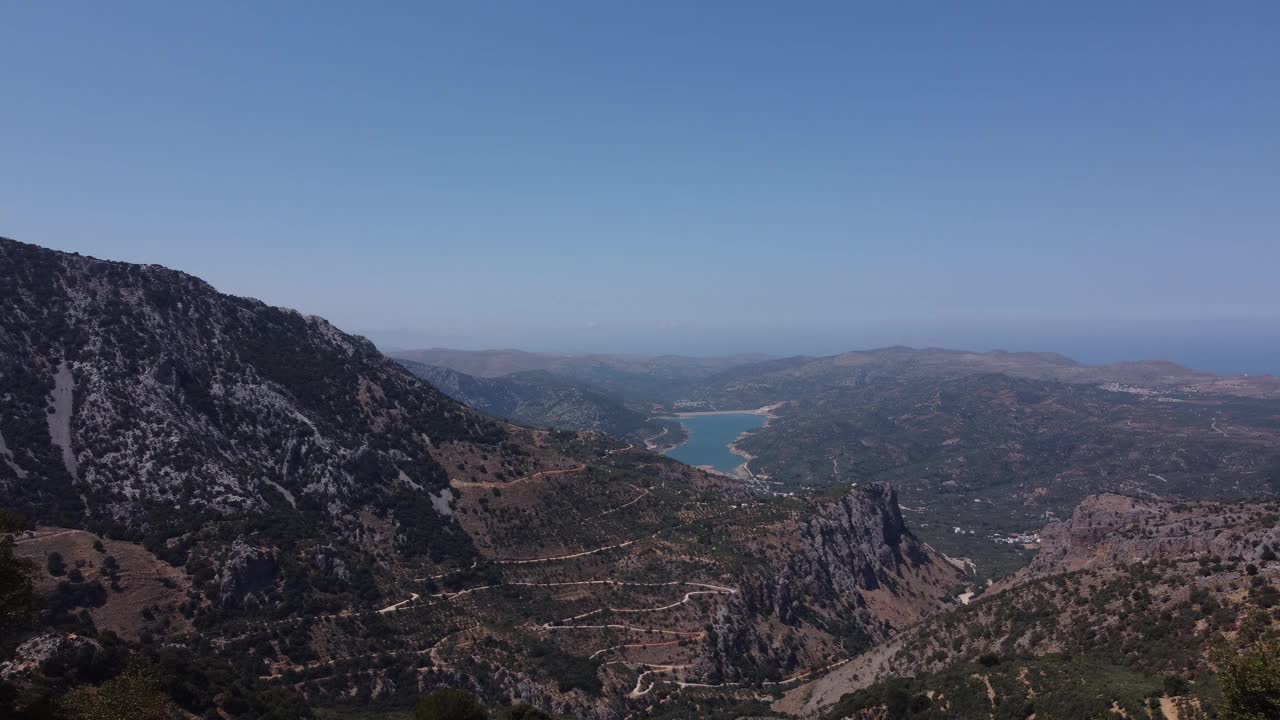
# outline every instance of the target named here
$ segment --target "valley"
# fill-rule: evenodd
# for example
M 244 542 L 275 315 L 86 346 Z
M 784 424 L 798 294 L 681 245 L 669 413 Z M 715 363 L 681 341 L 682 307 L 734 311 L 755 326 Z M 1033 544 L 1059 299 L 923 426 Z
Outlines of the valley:
M 734 452 L 734 444 L 747 434 L 763 428 L 767 420 L 760 415 L 731 413 L 687 414 L 677 416 L 686 433 L 686 439 L 682 444 L 665 452 L 668 456 L 694 467 L 707 467 L 721 473 L 733 475 L 746 470 L 743 456 Z
M 104 693 L 110 682 L 155 666 L 146 692 L 174 714 L 214 717 L 358 717 L 369 709 L 395 711 L 440 688 L 461 688 L 500 708 L 522 702 L 554 716 L 600 720 L 701 717 L 862 718 L 1027 717 L 1142 716 L 1151 700 L 1191 719 L 1221 703 L 1226 652 L 1250 653 L 1279 635 L 1280 405 L 1258 381 L 1241 384 L 1163 363 L 1084 367 L 1059 356 L 888 348 L 827 358 L 577 356 L 435 350 L 403 353 L 395 360 L 321 319 L 218 292 L 199 279 L 163 268 L 102 261 L 0 239 L 0 282 L 10 313 L 0 320 L 0 426 L 7 557 L 43 607 L 6 624 L 0 679 L 14 713 L 58 692 Z

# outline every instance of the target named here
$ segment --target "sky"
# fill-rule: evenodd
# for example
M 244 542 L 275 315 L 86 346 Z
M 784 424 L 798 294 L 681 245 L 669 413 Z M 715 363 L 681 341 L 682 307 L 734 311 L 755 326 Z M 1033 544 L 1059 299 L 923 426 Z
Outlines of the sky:
M 1122 2 L 1031 3 L 597 2 L 0 3 L 0 236 L 111 259 L 163 264 L 201 276 L 222 290 L 317 314 L 388 347 L 440 346 L 704 354 L 746 351 L 819 354 L 891 344 L 1063 351 L 1090 362 L 1158 355 L 1219 372 L 1280 370 L 1280 2 Z

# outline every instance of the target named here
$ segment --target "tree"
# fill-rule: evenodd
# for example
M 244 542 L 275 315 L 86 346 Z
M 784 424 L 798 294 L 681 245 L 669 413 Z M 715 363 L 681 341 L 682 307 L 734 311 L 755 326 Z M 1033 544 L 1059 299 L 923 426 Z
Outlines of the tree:
M 164 720 L 172 716 L 172 705 L 160 688 L 154 673 L 143 667 L 132 667 L 124 673 L 108 681 L 98 688 L 79 688 L 69 692 L 62 704 L 65 714 L 74 720 Z
M 1164 693 L 1169 696 L 1180 696 L 1186 694 L 1190 688 L 1190 684 L 1186 679 L 1179 675 L 1166 675 L 1163 679 L 1163 685 Z
M 20 533 L 30 529 L 30 523 L 26 517 L 12 510 L 4 508 L 0 508 L 0 533 Z
M 1235 654 L 1222 659 L 1219 679 L 1222 689 L 1222 702 L 1219 715 L 1222 720 L 1272 720 L 1280 717 L 1280 643 L 1269 642 L 1242 654 Z
M 416 707 L 414 715 L 415 720 L 487 720 L 489 715 L 484 706 L 471 694 L 462 690 L 450 688 L 435 691 L 421 700 Z
M 50 575 L 55 576 L 60 576 L 66 573 L 66 566 L 62 555 L 58 552 L 54 551 L 47 556 L 47 568 Z
M 35 620 L 36 602 L 32 578 L 36 567 L 29 561 L 13 555 L 13 544 L 11 539 L 2 539 L 0 543 L 0 642 L 10 632 Z
M 517 704 L 506 710 L 503 716 L 504 720 L 553 720 L 552 716 L 543 711 L 529 705 L 522 703 Z

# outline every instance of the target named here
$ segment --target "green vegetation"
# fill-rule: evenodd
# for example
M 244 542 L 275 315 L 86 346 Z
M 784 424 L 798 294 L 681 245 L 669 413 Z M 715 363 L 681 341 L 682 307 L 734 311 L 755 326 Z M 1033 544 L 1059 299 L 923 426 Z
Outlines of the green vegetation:
M 15 557 L 12 539 L 0 539 L 0 653 L 7 649 L 13 634 L 31 623 L 35 620 L 37 604 L 34 592 L 33 576 L 36 568 L 30 561 Z
M 1280 717 L 1280 643 L 1269 642 L 1239 654 L 1226 655 L 1220 658 L 1221 666 L 1219 680 L 1223 691 L 1219 717 L 1223 720 L 1273 720 Z
M 553 716 L 532 706 L 522 703 L 496 708 L 490 708 L 481 703 L 473 694 L 463 690 L 447 688 L 435 691 L 418 702 L 412 714 L 412 720 L 556 720 Z M 344 720 L 354 720 L 367 717 L 371 720 L 398 720 L 402 717 L 409 720 L 410 716 L 393 713 L 386 715 L 339 714 L 332 717 Z
M 414 720 L 488 720 L 489 712 L 474 695 L 462 690 L 449 688 L 435 691 L 421 700 L 414 709 Z
M 1084 496 L 1101 492 L 1150 493 L 1206 499 L 1242 499 L 1274 493 L 1265 468 L 1278 466 L 1280 435 L 1274 402 L 1216 396 L 1212 403 L 1154 402 L 1128 393 L 1107 391 L 1092 385 L 1020 378 L 1002 374 L 976 374 L 953 378 L 944 368 L 935 375 L 911 373 L 928 351 L 903 351 L 902 365 L 876 365 L 882 376 L 851 382 L 823 382 L 820 376 L 769 374 L 766 364 L 739 369 L 758 376 L 739 385 L 722 377 L 727 398 L 739 387 L 768 388 L 764 376 L 778 382 L 772 394 L 757 401 L 791 400 L 778 418 L 743 440 L 739 447 L 755 456 L 751 468 L 795 488 L 888 481 L 898 489 L 904 505 L 920 512 L 909 515 L 922 536 L 951 556 L 976 560 L 980 578 L 1003 576 L 1031 557 L 1019 547 L 993 544 L 991 534 L 1036 531 L 1052 516 L 1065 517 Z M 1219 412 L 1242 431 L 1226 437 L 1209 429 Z M 946 535 L 959 526 L 966 535 Z
M 1085 658 L 1066 656 L 989 658 L 988 662 L 958 665 L 941 672 L 931 673 L 908 679 L 891 679 L 845 697 L 827 714 L 828 718 L 860 718 L 881 717 L 887 720 L 937 720 L 994 716 L 998 720 L 1022 720 L 1034 713 L 1036 717 L 1054 720 L 1088 720 L 1111 716 L 1113 707 L 1119 707 L 1131 717 L 1145 717 L 1150 699 L 1164 693 L 1160 678 L 1126 668 L 1103 664 Z
M 148 668 L 140 666 L 130 669 L 96 688 L 88 687 L 77 688 L 68 693 L 61 704 L 65 720 L 165 720 L 173 716 L 172 702 L 161 690 L 160 685 Z

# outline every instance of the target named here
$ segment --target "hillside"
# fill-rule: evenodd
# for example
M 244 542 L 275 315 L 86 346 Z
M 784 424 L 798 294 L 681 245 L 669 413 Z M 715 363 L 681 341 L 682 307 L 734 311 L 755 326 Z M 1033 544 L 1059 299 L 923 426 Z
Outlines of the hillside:
M 6 451 L 0 481 L 13 505 L 41 522 L 83 526 L 123 538 L 144 539 L 157 548 L 203 524 L 231 516 L 297 515 L 319 535 L 360 535 L 363 511 L 396 527 L 398 517 L 415 516 L 415 527 L 392 535 L 397 553 L 421 554 L 429 540 L 457 531 L 431 507 L 427 496 L 444 488 L 453 456 L 481 452 L 493 454 L 490 473 L 524 474 L 542 467 L 507 428 L 472 411 L 412 377 L 362 339 L 342 333 L 322 319 L 219 293 L 197 278 L 162 268 L 100 261 L 7 241 L 0 242 L 0 288 L 7 309 L 0 321 L 0 375 L 9 410 L 0 421 Z
M 1037 530 L 1046 517 L 1065 516 L 1085 495 L 1107 492 L 1210 499 L 1236 499 L 1280 493 L 1280 402 L 1221 396 L 1152 396 L 1069 383 L 1023 379 L 1002 375 L 975 375 L 938 380 L 886 381 L 825 393 L 815 398 L 789 403 L 778 410 L 778 418 L 737 445 L 754 457 L 749 467 L 787 485 L 819 485 L 888 480 L 898 487 L 907 505 L 923 514 L 937 532 L 925 535 L 949 554 L 971 556 L 972 547 L 947 545 L 961 540 L 952 529 L 974 530 L 989 547 L 990 534 Z
M 521 700 L 558 713 L 610 720 L 684 702 L 696 689 L 751 696 L 751 686 L 788 687 L 949 605 L 961 575 L 907 531 L 892 490 L 880 485 L 802 498 L 763 493 L 596 433 L 533 430 L 488 419 L 421 382 L 364 341 L 315 318 L 220 293 L 194 277 L 162 268 L 96 260 L 0 240 L 0 278 L 7 311 L 0 319 L 0 375 L 8 409 L 0 422 L 4 508 L 27 515 L 37 526 L 0 543 L 0 553 L 30 559 L 47 612 L 0 629 L 0 650 L 13 654 L 0 668 L 0 703 L 69 692 L 91 699 L 142 682 L 155 701 L 180 713 L 306 717 L 311 706 L 396 706 L 440 686 L 466 687 L 498 703 Z
M 991 588 L 969 604 L 934 616 L 891 643 L 790 694 L 776 708 L 796 712 L 825 712 L 824 717 L 881 718 L 887 704 L 898 707 L 897 718 L 932 718 L 963 716 L 1025 717 L 1028 713 L 1057 718 L 1113 716 L 1145 717 L 1154 704 L 1168 718 L 1213 717 L 1219 698 L 1220 653 L 1256 647 L 1280 635 L 1280 564 L 1275 557 L 1280 538 L 1280 503 L 1192 503 L 1103 495 L 1084 500 L 1069 520 L 1045 527 L 1041 552 L 1027 568 Z
M 1026 563 L 1034 552 L 1034 542 L 1012 543 L 1011 537 L 1034 533 L 1047 519 L 1066 516 L 1085 495 L 1108 492 L 1203 499 L 1233 499 L 1280 494 L 1280 401 L 1265 393 L 1267 378 L 1218 378 L 1163 362 L 1123 363 L 1092 368 L 1051 353 L 974 353 L 934 349 L 889 348 L 821 358 L 786 358 L 730 369 L 683 390 L 667 404 L 676 409 L 744 409 L 777 404 L 770 424 L 736 443 L 753 474 L 792 489 L 884 481 L 897 486 L 922 538 L 949 556 L 974 563 L 978 579 L 1002 576 Z
M 839 391 L 882 382 L 939 381 L 977 375 L 997 374 L 1026 379 L 1086 385 L 1116 385 L 1195 394 L 1231 395 L 1263 399 L 1280 399 L 1278 380 L 1273 377 L 1220 377 L 1161 360 L 1125 362 L 1090 367 L 1055 353 L 991 351 L 983 353 L 933 348 L 892 347 L 823 357 L 796 357 L 766 361 L 731 368 L 702 379 L 693 387 L 673 388 L 667 402 L 684 407 L 699 406 L 709 409 L 744 409 L 786 400 L 807 400 L 834 390 Z
M 474 377 L 453 369 L 425 365 L 409 360 L 398 360 L 401 364 L 416 376 L 457 400 L 489 416 L 503 418 L 527 426 L 576 430 L 594 430 L 620 438 L 641 442 L 664 433 L 664 429 L 678 429 L 677 425 L 657 421 L 628 407 L 618 399 L 575 383 L 560 379 L 545 370 L 530 370 L 497 377 Z

